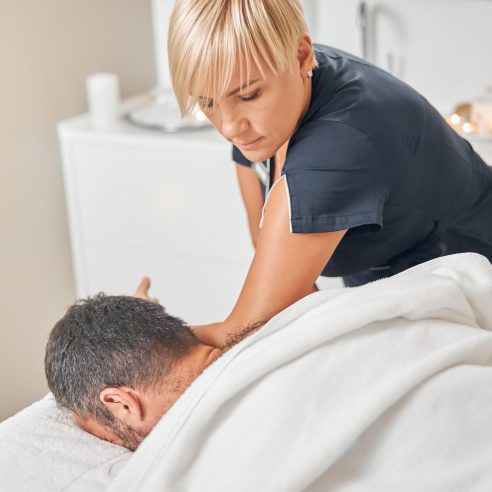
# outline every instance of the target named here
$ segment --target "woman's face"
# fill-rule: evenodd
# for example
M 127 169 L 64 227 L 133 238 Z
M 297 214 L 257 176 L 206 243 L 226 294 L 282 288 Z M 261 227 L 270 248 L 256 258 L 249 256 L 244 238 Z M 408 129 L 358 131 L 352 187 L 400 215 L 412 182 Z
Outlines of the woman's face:
M 293 72 L 285 71 L 276 75 L 264 64 L 262 65 L 266 78 L 262 79 L 258 67 L 252 63 L 249 85 L 240 90 L 241 84 L 245 84 L 246 80 L 240 80 L 239 65 L 235 70 L 230 84 L 225 94 L 217 103 L 207 100 L 207 93 L 198 99 L 200 108 L 219 132 L 229 141 L 238 147 L 242 154 L 248 159 L 254 162 L 263 161 L 273 156 L 277 151 L 293 134 L 309 106 L 311 95 L 311 79 L 306 77 L 307 70 L 312 66 L 312 61 L 306 69 L 303 55 L 292 60 Z M 301 41 L 308 50 L 312 49 L 309 37 L 307 41 L 304 37 Z

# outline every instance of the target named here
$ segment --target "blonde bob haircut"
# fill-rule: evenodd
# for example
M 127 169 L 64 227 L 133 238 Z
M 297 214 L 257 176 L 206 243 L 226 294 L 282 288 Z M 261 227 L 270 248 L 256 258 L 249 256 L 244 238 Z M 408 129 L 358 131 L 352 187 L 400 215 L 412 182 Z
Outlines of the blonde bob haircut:
M 177 0 L 170 18 L 168 37 L 168 50 L 170 74 L 173 87 L 182 115 L 186 115 L 193 111 L 200 96 L 205 95 L 215 103 L 224 95 L 232 79 L 233 72 L 238 62 L 241 84 L 250 81 L 251 61 L 255 64 L 264 79 L 265 74 L 260 64 L 261 59 L 276 76 L 286 69 L 292 73 L 292 62 L 297 53 L 299 39 L 308 32 L 303 10 L 300 0 Z M 318 65 L 313 55 L 313 68 Z M 246 82 L 242 77 L 246 73 Z

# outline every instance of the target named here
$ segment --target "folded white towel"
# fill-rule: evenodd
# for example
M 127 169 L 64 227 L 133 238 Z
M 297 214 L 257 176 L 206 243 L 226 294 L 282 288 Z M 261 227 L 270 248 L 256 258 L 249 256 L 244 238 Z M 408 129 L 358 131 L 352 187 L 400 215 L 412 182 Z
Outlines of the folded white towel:
M 104 490 L 116 475 L 132 453 L 123 448 L 99 439 L 83 431 L 73 424 L 66 413 L 58 408 L 51 393 L 0 424 L 0 492 L 55 492 L 59 491 L 82 492 L 95 492 Z

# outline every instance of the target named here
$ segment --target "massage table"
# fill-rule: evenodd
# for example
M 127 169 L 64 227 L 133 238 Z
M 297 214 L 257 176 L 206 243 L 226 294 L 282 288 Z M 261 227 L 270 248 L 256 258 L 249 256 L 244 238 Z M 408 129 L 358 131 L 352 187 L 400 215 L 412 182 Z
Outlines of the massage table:
M 485 257 L 467 253 L 440 258 L 420 265 L 395 276 L 355 288 L 320 291 L 307 296 L 272 318 L 266 325 L 230 349 L 200 375 L 159 422 L 135 453 L 95 438 L 74 426 L 63 411 L 57 408 L 50 394 L 0 425 L 0 491 L 69 491 L 82 490 L 115 492 L 200 491 L 258 491 L 415 492 L 491 492 L 492 486 L 492 267 Z

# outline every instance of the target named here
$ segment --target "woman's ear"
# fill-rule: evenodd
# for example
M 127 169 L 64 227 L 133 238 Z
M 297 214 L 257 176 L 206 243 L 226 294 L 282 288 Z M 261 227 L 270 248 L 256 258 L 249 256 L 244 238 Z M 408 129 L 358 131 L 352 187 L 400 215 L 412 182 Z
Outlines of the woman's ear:
M 100 400 L 116 419 L 132 427 L 134 427 L 141 423 L 144 417 L 144 412 L 142 399 L 138 393 L 130 388 L 124 386 L 120 387 L 109 387 L 102 390 L 99 396 Z
M 309 35 L 305 33 L 299 40 L 297 57 L 298 59 L 299 67 L 302 77 L 305 78 L 308 76 L 308 72 L 313 69 L 315 63 L 313 49 L 312 45 L 312 41 Z

